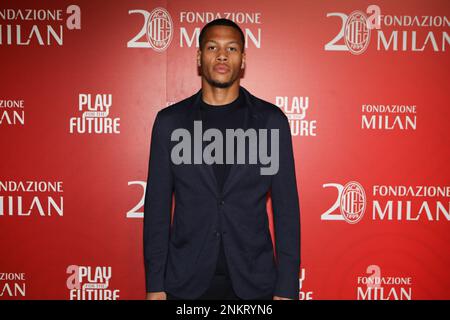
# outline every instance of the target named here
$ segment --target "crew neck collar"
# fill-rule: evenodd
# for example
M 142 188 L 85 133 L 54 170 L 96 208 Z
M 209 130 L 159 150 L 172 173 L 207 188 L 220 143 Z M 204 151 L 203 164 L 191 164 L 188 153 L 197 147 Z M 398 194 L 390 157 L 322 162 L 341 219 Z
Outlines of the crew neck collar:
M 239 90 L 239 94 L 237 98 L 231 102 L 226 104 L 220 105 L 213 105 L 206 103 L 200 96 L 200 100 L 201 108 L 208 111 L 213 111 L 221 110 L 219 111 L 229 110 L 233 109 L 239 106 L 243 98 L 241 93 Z

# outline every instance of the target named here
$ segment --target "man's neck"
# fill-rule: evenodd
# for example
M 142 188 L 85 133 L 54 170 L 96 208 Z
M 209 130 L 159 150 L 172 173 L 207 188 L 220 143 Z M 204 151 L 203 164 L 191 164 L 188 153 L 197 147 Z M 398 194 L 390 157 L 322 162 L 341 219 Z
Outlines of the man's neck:
M 212 86 L 203 79 L 202 80 L 202 100 L 206 103 L 212 105 L 223 105 L 228 104 L 232 102 L 238 98 L 239 94 L 239 82 L 237 81 L 227 88 L 220 88 Z

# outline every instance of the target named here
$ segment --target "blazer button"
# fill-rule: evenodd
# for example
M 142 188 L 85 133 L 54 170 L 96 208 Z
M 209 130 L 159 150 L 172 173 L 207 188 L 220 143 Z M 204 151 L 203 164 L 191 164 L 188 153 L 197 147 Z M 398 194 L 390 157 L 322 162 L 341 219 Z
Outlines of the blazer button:
M 216 237 L 220 237 L 220 232 L 219 231 L 215 231 L 215 233 Z
M 221 204 L 222 206 L 226 203 L 225 202 L 224 200 L 220 200 L 219 204 L 220 202 L 220 206 Z

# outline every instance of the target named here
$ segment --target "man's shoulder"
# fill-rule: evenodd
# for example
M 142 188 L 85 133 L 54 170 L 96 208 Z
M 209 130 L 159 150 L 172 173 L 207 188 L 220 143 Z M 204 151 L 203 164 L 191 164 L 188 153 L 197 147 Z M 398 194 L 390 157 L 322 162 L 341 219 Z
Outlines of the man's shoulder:
M 184 99 L 165 107 L 158 111 L 158 115 L 161 117 L 166 118 L 175 116 L 180 115 L 184 115 L 191 110 L 190 109 L 190 108 L 194 99 L 197 94 L 197 93 L 194 94 Z
M 254 107 L 256 111 L 266 117 L 280 121 L 287 119 L 286 115 L 284 113 L 281 109 L 281 108 L 272 103 L 265 100 L 254 95 L 250 94 L 251 99 Z

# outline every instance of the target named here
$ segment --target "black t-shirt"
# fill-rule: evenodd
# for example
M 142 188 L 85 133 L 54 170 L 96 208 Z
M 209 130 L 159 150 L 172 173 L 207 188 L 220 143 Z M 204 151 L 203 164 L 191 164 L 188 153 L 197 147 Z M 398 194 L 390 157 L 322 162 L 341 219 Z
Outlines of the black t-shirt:
M 243 98 L 240 96 L 232 102 L 228 104 L 215 106 L 216 105 L 210 105 L 201 100 L 201 111 L 203 132 L 211 128 L 219 129 L 222 133 L 224 146 L 223 151 L 223 164 L 212 164 L 213 168 L 218 184 L 220 190 L 222 190 L 225 181 L 231 167 L 231 164 L 226 164 L 225 129 L 235 129 L 243 127 L 244 115 L 244 108 L 242 102 Z M 208 145 L 211 142 L 207 142 Z
M 225 129 L 232 129 L 243 128 L 244 120 L 244 113 L 245 109 L 243 103 L 243 98 L 241 94 L 234 101 L 228 104 L 215 106 L 216 105 L 210 105 L 206 103 L 201 99 L 200 106 L 201 111 L 203 132 L 211 128 L 219 129 L 222 133 L 224 146 L 223 151 L 223 164 L 218 164 L 216 163 L 212 164 L 214 173 L 218 184 L 219 190 L 223 190 L 224 183 L 229 173 L 232 164 L 226 164 Z M 221 275 L 228 274 L 228 270 L 222 242 L 221 241 L 219 257 L 217 262 L 216 273 Z

